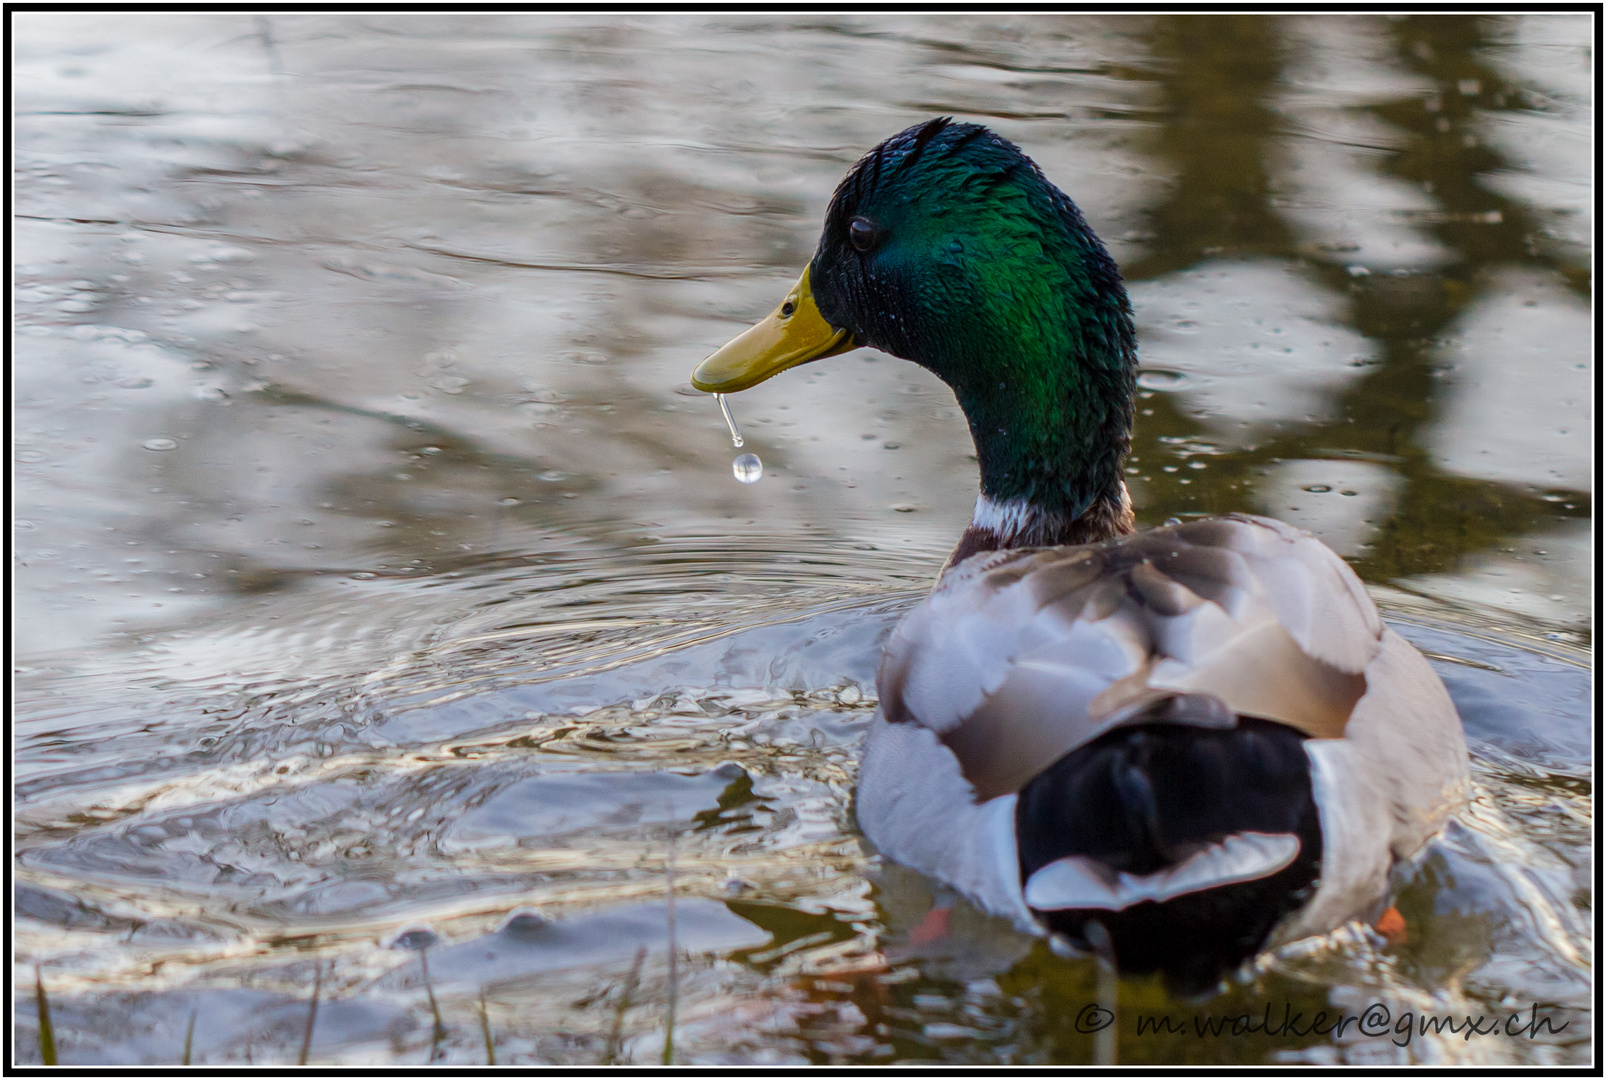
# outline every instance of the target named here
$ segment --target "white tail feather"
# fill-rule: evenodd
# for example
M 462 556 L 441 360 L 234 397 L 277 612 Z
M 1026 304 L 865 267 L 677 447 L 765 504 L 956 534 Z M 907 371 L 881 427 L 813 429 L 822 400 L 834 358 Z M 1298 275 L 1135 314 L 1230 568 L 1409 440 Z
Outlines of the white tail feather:
M 1041 911 L 1072 909 L 1121 910 L 1144 901 L 1163 902 L 1184 894 L 1268 876 L 1290 865 L 1302 847 L 1296 835 L 1246 832 L 1229 835 L 1221 843 L 1208 846 L 1180 864 L 1149 875 L 1116 874 L 1086 856 L 1069 856 L 1039 868 L 1028 881 L 1023 894 L 1029 907 Z

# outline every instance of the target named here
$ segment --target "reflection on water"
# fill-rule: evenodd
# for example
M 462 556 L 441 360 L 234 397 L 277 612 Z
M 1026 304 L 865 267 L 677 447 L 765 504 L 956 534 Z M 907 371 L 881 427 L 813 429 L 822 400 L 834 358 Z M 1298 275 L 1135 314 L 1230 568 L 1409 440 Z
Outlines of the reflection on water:
M 1206 1007 L 1165 999 L 1158 983 L 1123 981 L 1122 1017 L 1388 1006 L 1448 1016 L 1552 1004 L 1573 1026 L 1536 1039 L 1198 1038 L 1119 1030 L 1122 1062 L 1588 1062 L 1592 786 L 1586 648 L 1591 642 L 1591 24 L 1588 17 L 631 16 L 58 14 L 16 16 L 15 508 L 17 980 L 44 973 L 62 1062 L 178 1062 L 192 1018 L 195 1062 L 295 1061 L 315 985 L 320 1004 L 307 1052 L 320 1063 L 485 1061 L 552 1062 L 659 1061 L 670 993 L 665 885 L 673 835 L 678 1061 L 1090 1061 L 1094 1037 L 1075 1026 L 1096 978 L 864 849 L 849 798 L 882 636 L 925 587 L 971 510 L 976 466 L 952 395 L 920 369 L 865 350 L 785 375 L 736 402 L 764 481 L 736 484 L 720 411 L 684 381 L 695 361 L 774 305 L 811 253 L 825 201 L 846 166 L 880 137 L 936 112 L 985 121 L 1021 144 L 1078 200 L 1124 266 L 1140 320 L 1143 366 L 1130 478 L 1142 521 L 1236 509 L 1270 513 L 1316 532 L 1349 559 L 1447 679 L 1475 749 L 1476 805 L 1398 883 L 1404 942 L 1357 929 L 1264 958 Z M 18 1060 L 39 1060 L 34 1004 L 18 996 Z M 933 906 L 950 909 L 946 936 L 926 931 Z

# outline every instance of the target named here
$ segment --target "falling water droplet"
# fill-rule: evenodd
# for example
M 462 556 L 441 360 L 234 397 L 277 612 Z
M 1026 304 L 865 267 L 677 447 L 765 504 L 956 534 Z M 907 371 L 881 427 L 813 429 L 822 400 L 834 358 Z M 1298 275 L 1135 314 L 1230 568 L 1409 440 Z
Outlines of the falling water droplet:
M 757 455 L 750 453 L 744 453 L 733 460 L 733 473 L 738 480 L 745 484 L 756 483 L 763 475 L 763 464 Z
M 743 446 L 744 442 L 724 394 L 715 394 L 714 396 L 719 405 L 723 416 L 728 425 L 734 446 L 738 448 Z M 753 455 L 742 455 L 748 457 Z

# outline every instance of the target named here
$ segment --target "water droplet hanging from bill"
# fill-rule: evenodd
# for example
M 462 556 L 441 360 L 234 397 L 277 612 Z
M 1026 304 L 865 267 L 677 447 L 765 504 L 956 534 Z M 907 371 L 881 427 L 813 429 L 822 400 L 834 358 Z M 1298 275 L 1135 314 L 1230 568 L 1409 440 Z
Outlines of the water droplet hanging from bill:
M 725 395 L 716 393 L 714 396 L 720 408 L 722 414 L 729 428 L 734 446 L 740 449 L 745 443 L 740 433 Z

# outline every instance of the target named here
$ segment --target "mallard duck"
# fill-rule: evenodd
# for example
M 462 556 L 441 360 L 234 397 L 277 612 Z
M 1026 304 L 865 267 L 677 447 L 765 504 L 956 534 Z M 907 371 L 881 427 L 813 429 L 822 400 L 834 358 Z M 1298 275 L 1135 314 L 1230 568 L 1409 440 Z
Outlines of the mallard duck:
M 1354 571 L 1313 536 L 1268 518 L 1231 514 L 1136 533 L 1123 471 L 1131 436 L 1137 351 L 1132 313 L 1117 266 L 1076 207 L 1018 147 L 982 126 L 939 118 L 888 137 L 853 166 L 832 196 L 815 256 L 778 309 L 702 362 L 691 380 L 703 392 L 733 394 L 798 365 L 866 345 L 922 365 L 952 388 L 970 426 L 981 475 L 974 513 L 933 590 L 892 632 L 878 671 L 879 706 L 862 759 L 854 807 L 864 835 L 883 855 L 949 884 L 982 908 L 1066 950 L 1110 949 L 1124 972 L 1161 972 L 1172 987 L 1198 992 L 1260 949 L 1382 913 L 1393 866 L 1417 853 L 1466 797 L 1467 756 L 1459 719 L 1444 686 L 1421 655 L 1383 622 Z

